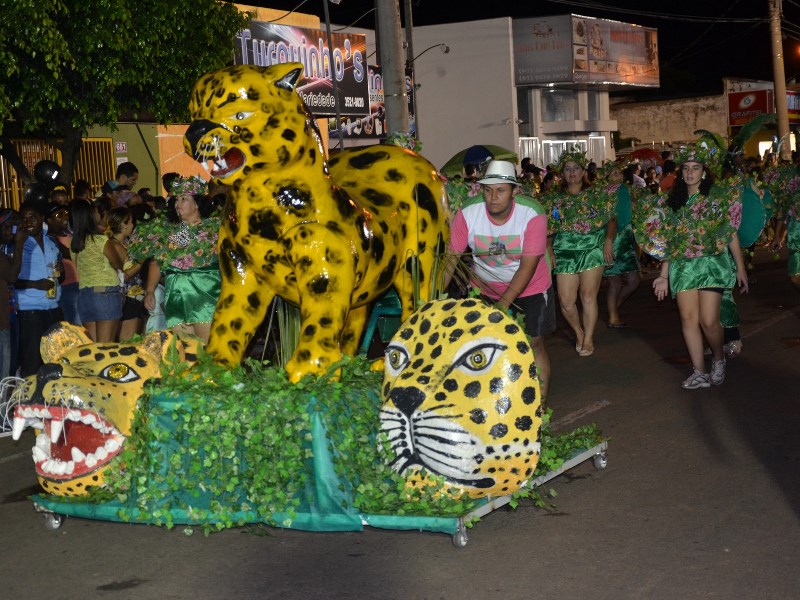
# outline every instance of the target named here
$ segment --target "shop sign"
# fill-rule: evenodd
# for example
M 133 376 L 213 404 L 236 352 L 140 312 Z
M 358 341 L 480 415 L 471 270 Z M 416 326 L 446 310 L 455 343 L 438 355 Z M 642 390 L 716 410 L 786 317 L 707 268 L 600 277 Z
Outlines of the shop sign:
M 343 116 L 340 123 L 343 138 L 376 139 L 384 139 L 387 135 L 386 116 L 382 68 L 378 65 L 369 65 L 368 70 L 369 111 L 362 115 L 350 116 Z M 414 104 L 414 88 L 411 69 L 407 69 L 405 76 L 405 85 L 408 103 L 410 131 L 413 135 L 416 131 Z M 331 138 L 338 137 L 339 131 L 335 117 L 329 120 L 329 129 Z
M 335 116 L 337 103 L 341 115 L 366 115 L 369 107 L 366 56 L 366 36 L 362 34 L 349 34 L 336 33 L 331 35 L 333 49 L 329 47 L 327 33 L 321 30 L 296 27 L 256 21 L 250 23 L 250 27 L 237 33 L 234 45 L 234 63 L 268 66 L 290 62 L 302 62 L 304 69 L 303 77 L 296 88 L 311 112 L 316 116 Z M 334 96 L 333 89 L 334 76 L 337 84 L 338 98 Z
M 733 127 L 744 125 L 756 117 L 763 114 L 774 112 L 773 105 L 773 94 L 772 90 L 752 90 L 741 92 L 728 92 L 729 126 Z
M 787 91 L 788 118 L 790 123 L 795 124 L 800 124 L 800 92 L 792 91 Z

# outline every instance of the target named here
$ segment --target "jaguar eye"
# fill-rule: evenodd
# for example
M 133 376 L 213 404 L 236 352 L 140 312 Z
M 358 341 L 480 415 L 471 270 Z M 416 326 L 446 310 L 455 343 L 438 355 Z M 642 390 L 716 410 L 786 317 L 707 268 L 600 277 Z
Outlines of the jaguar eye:
M 244 120 L 250 117 L 253 113 L 251 112 L 238 112 L 234 117 L 235 120 L 240 120 L 238 121 Z
M 390 344 L 385 351 L 385 367 L 388 373 L 393 376 L 397 375 L 403 370 L 410 360 L 409 354 L 404 347 L 398 344 Z
M 115 363 L 104 368 L 99 374 L 100 376 L 115 382 L 125 383 L 139 379 L 139 376 L 137 372 L 124 363 Z
M 498 342 L 480 342 L 468 344 L 454 362 L 453 367 L 470 374 L 482 374 L 490 369 L 496 361 L 507 348 L 507 346 Z

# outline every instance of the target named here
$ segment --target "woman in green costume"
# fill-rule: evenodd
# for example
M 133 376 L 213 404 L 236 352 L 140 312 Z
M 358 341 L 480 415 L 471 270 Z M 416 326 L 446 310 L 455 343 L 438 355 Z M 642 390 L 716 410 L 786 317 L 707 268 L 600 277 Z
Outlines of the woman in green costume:
M 644 221 L 635 217 L 635 230 L 652 240 L 645 249 L 652 252 L 654 239 L 663 260 L 660 275 L 654 280 L 653 287 L 657 300 L 662 300 L 670 290 L 677 300 L 683 336 L 694 370 L 682 384 L 685 389 L 703 388 L 721 384 L 725 377 L 725 356 L 723 348 L 723 330 L 720 320 L 720 307 L 724 290 L 733 288 L 737 283 L 742 294 L 748 292 L 748 282 L 742 253 L 736 232 L 741 220 L 740 188 L 736 186 L 714 186 L 714 176 L 709 166 L 716 163 L 714 153 L 703 145 L 685 148 L 676 159 L 680 167 L 678 177 L 668 197 L 656 196 L 653 203 L 642 208 L 647 215 Z M 706 369 L 704 357 L 704 337 L 710 347 L 712 358 L 710 374 Z
M 786 244 L 789 250 L 789 254 L 787 266 L 790 280 L 796 287 L 800 288 L 800 174 L 796 165 L 786 165 L 779 168 L 780 172 L 767 182 L 773 184 L 770 186 L 774 204 L 774 211 L 778 220 L 772 245 L 773 251 L 777 251 Z
M 616 206 L 617 232 L 613 241 L 613 264 L 605 268 L 603 275 L 607 280 L 608 286 L 607 291 L 608 327 L 615 329 L 627 327 L 619 317 L 619 308 L 637 289 L 641 280 L 636 245 L 631 225 L 632 199 L 631 189 L 623 183 L 622 167 L 616 163 L 609 163 L 603 170 L 603 180 L 608 184 L 620 184 L 616 195 L 617 199 Z M 645 188 L 636 188 L 640 190 Z
M 178 222 L 165 222 L 161 219 L 155 219 L 138 227 L 129 249 L 130 255 L 140 261 L 153 256 L 149 269 L 144 304 L 149 311 L 155 308 L 154 290 L 163 272 L 165 279 L 165 300 L 164 307 L 167 326 L 179 332 L 193 334 L 207 342 L 210 331 L 210 326 L 221 287 L 221 281 L 216 248 L 220 223 L 219 218 L 210 216 L 211 204 L 206 196 L 206 182 L 200 177 L 180 178 L 173 182 L 171 190 L 175 198 L 175 210 L 178 216 Z
M 587 163 L 585 152 L 575 150 L 561 154 L 558 164 L 563 179 L 561 191 L 542 197 L 548 209 L 548 232 L 551 241 L 553 270 L 555 274 L 561 312 L 576 335 L 576 350 L 581 357 L 590 356 L 594 350 L 593 337 L 598 317 L 597 297 L 605 266 L 613 261 L 613 240 L 616 233 L 616 194 L 619 184 L 590 187 L 584 176 Z M 581 313 L 577 307 L 578 297 L 581 303 Z

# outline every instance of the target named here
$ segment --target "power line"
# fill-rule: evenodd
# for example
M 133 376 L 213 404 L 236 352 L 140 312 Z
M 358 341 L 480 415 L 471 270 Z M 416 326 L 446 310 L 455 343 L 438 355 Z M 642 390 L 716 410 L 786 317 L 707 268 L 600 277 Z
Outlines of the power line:
M 664 13 L 660 13 L 630 9 L 623 9 L 588 0 L 548 0 L 549 2 L 573 6 L 586 9 L 599 10 L 618 13 L 628 15 L 635 15 L 661 19 L 703 23 L 753 23 L 760 24 L 769 22 L 769 17 L 705 17 L 694 15 L 685 15 Z

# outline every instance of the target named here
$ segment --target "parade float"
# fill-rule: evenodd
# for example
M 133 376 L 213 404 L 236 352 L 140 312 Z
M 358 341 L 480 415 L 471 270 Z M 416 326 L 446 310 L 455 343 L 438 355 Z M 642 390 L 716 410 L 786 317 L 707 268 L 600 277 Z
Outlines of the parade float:
M 93 344 L 82 330 L 62 322 L 41 341 L 45 367 L 17 385 L 12 395 L 14 440 L 33 430 L 35 471 L 44 492 L 32 498 L 53 528 L 66 516 L 212 530 L 255 523 L 317 531 L 359 530 L 366 526 L 448 532 L 458 547 L 466 544 L 466 525 L 499 506 L 536 493 L 536 486 L 585 459 L 604 469 L 606 445 L 593 426 L 553 437 L 540 399 L 535 357 L 521 326 L 504 312 L 475 299 L 432 300 L 440 274 L 439 259 L 446 245 L 448 208 L 441 179 L 431 163 L 408 149 L 387 145 L 342 151 L 328 161 L 313 119 L 294 90 L 303 67 L 292 63 L 270 67 L 236 66 L 205 75 L 193 89 L 190 107 L 193 121 L 186 135 L 186 149 L 201 162 L 211 162 L 211 176 L 231 189 L 220 229 L 219 257 L 222 287 L 206 348 L 164 330 L 121 344 Z M 276 297 L 299 307 L 299 339 L 284 369 L 245 357 L 247 347 Z M 377 365 L 356 355 L 364 327 L 372 333 L 381 311 L 368 309 L 393 291 L 398 297 L 402 322 Z

